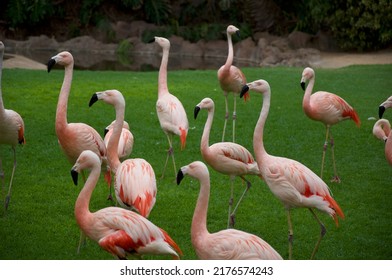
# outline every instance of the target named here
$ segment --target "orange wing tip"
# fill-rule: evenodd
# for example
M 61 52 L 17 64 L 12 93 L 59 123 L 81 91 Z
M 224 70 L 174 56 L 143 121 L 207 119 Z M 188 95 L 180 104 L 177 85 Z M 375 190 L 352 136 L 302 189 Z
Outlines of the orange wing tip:
M 243 97 L 245 102 L 249 101 L 250 100 L 250 96 L 249 92 L 246 92 Z
M 181 145 L 181 150 L 185 149 L 186 143 L 187 131 L 185 129 L 181 128 L 180 129 L 181 133 L 180 137 Z
M 183 254 L 180 248 L 179 247 L 174 241 L 168 234 L 165 230 L 161 229 L 160 229 L 164 236 L 166 242 L 181 256 L 183 256 Z M 179 258 L 177 256 L 173 256 L 174 260 L 175 259 Z
M 133 205 L 134 207 L 140 214 L 141 215 L 146 218 L 148 217 L 152 209 L 154 204 L 155 204 L 153 195 L 149 193 L 146 193 L 145 195 L 145 199 L 143 199 L 139 196 L 134 202 Z
M 334 213 L 333 218 L 335 220 L 336 226 L 339 226 L 338 219 L 337 215 L 338 216 L 343 219 L 345 218 L 345 216 L 339 205 L 337 203 L 331 196 L 326 196 L 325 199 L 329 202 L 331 209 L 332 207 L 335 211 L 335 215 Z
M 352 116 L 353 119 L 357 126 L 360 127 L 361 123 L 360 119 L 356 111 L 354 109 Z

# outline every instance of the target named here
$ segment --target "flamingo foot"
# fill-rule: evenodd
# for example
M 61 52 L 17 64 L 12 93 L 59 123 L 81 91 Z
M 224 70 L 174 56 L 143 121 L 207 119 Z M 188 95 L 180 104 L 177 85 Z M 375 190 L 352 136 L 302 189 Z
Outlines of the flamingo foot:
M 337 183 L 341 183 L 340 177 L 336 175 L 337 176 L 334 176 L 331 180 L 331 182 Z

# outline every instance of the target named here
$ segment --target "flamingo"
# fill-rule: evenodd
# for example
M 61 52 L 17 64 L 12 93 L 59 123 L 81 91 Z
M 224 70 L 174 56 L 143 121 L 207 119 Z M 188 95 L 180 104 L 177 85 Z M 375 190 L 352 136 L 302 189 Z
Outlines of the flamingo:
M 392 139 L 391 126 L 388 120 L 386 119 L 379 119 L 375 124 L 373 127 L 373 135 L 379 139 L 385 142 L 385 156 L 389 164 L 392 165 Z
M 123 126 L 119 140 L 118 149 L 118 155 L 120 159 L 120 161 L 123 161 L 128 158 L 132 151 L 134 142 L 134 138 L 133 135 L 130 130 L 129 125 L 126 121 L 123 121 Z M 113 128 L 115 121 L 114 121 L 106 127 L 104 131 L 104 143 L 107 150 L 108 146 L 109 140 L 113 132 Z M 110 185 L 109 189 L 109 193 L 108 200 L 112 200 L 111 187 Z
M 253 144 L 256 160 L 260 169 L 260 173 L 272 192 L 283 204 L 287 210 L 287 214 L 289 230 L 289 258 L 292 259 L 292 254 L 293 232 L 291 218 L 291 209 L 297 207 L 308 208 L 320 226 L 320 236 L 314 248 L 311 257 L 313 259 L 318 249 L 320 243 L 326 232 L 326 228 L 317 216 L 313 209 L 313 207 L 329 215 L 335 220 L 336 226 L 338 226 L 338 216 L 344 218 L 343 212 L 336 201 L 332 197 L 326 183 L 306 166 L 297 161 L 291 159 L 269 155 L 264 148 L 263 139 L 264 126 L 269 112 L 271 93 L 270 87 L 267 81 L 263 80 L 257 80 L 244 86 L 244 92 L 252 90 L 263 95 L 263 102 L 261 112 L 254 131 Z
M 380 104 L 379 109 L 379 116 L 380 120 L 382 118 L 384 113 L 387 108 L 391 108 L 392 106 L 392 96 L 389 97 L 389 98 L 382 103 Z
M 231 194 L 229 202 L 228 221 L 228 227 L 233 227 L 235 222 L 235 214 L 240 203 L 244 196 L 251 186 L 251 183 L 243 176 L 248 175 L 260 175 L 258 166 L 251 153 L 244 147 L 236 143 L 230 142 L 219 142 L 209 146 L 209 137 L 214 115 L 214 101 L 210 98 L 205 98 L 195 107 L 194 114 L 195 119 L 196 119 L 201 109 L 206 109 L 208 113 L 201 140 L 200 149 L 203 159 L 215 170 L 220 173 L 230 176 L 231 186 Z M 233 202 L 234 180 L 237 175 L 248 185 L 237 203 L 237 204 L 232 212 L 231 209 Z
M 68 161 L 73 165 L 83 150 L 90 150 L 97 154 L 102 160 L 103 167 L 102 170 L 106 170 L 105 178 L 110 190 L 111 186 L 110 170 L 108 168 L 106 160 L 106 148 L 103 139 L 95 129 L 84 123 L 68 123 L 67 118 L 67 106 L 72 82 L 74 61 L 72 54 L 66 51 L 63 51 L 52 57 L 48 62 L 47 66 L 48 74 L 56 63 L 64 67 L 65 72 L 63 82 L 61 87 L 57 105 L 55 125 L 55 129 L 59 144 Z M 82 231 L 77 252 L 78 254 L 85 239 Z
M 89 209 L 89 204 L 92 193 L 96 185 L 100 175 L 101 165 L 100 158 L 92 151 L 87 150 L 82 152 L 71 170 L 71 175 L 76 186 L 78 179 L 78 173 L 85 169 L 90 169 L 91 171 L 75 203 L 75 215 L 77 223 L 86 236 L 98 243 L 103 249 L 120 259 L 126 259 L 127 255 L 138 257 L 145 255 L 170 255 L 177 259 L 182 253 L 179 247 L 167 233 L 142 216 L 134 212 L 118 207 L 108 207 L 92 213 Z
M 4 50 L 4 44 L 0 40 L 0 145 L 10 145 L 13 151 L 13 157 L 14 159 L 12 172 L 7 195 L 6 195 L 4 204 L 5 210 L 7 210 L 10 202 L 12 184 L 17 162 L 16 157 L 16 152 L 15 148 L 17 144 L 25 144 L 24 129 L 24 122 L 22 118 L 16 111 L 4 108 L 2 96 L 1 79 L 2 81 L 2 70 Z M 3 189 L 5 189 L 4 176 L 1 159 L 0 160 L 0 176 L 2 179 Z
M 199 259 L 220 260 L 249 260 L 253 259 L 276 260 L 283 260 L 278 252 L 265 241 L 257 236 L 246 232 L 234 229 L 228 229 L 213 233 L 209 233 L 207 226 L 207 216 L 210 192 L 210 176 L 206 165 L 203 162 L 195 161 L 190 164 L 182 167 L 179 171 L 177 177 L 177 184 L 181 184 L 180 183 L 186 174 L 200 181 L 200 191 L 192 221 L 191 232 L 191 238 L 193 246 Z
M 115 175 L 115 192 L 117 200 L 121 206 L 130 209 L 134 209 L 140 213 L 143 217 L 148 217 L 155 203 L 157 190 L 155 174 L 153 168 L 146 160 L 139 158 L 127 159 L 121 163 L 118 154 L 118 146 L 124 120 L 125 106 L 125 101 L 122 93 L 117 90 L 105 90 L 107 91 L 97 92 L 91 97 L 89 107 L 99 100 L 101 100 L 114 107 L 116 112 L 116 117 L 113 129 L 113 133 L 109 140 L 107 157 L 110 168 Z
M 334 175 L 332 182 L 340 183 L 340 179 L 338 175 L 335 162 L 334 149 L 335 144 L 330 129 L 331 126 L 344 120 L 351 119 L 355 122 L 358 127 L 360 127 L 360 120 L 356 111 L 342 98 L 335 94 L 323 91 L 319 91 L 312 94 L 315 81 L 315 71 L 311 68 L 308 67 L 303 70 L 301 82 L 301 86 L 305 91 L 303 99 L 303 110 L 308 117 L 313 120 L 322 122 L 326 127 L 326 138 L 323 147 L 322 163 L 321 168 L 321 173 L 320 177 L 322 178 L 323 174 L 325 155 L 328 143 L 328 137 L 330 141 L 332 156 Z M 308 80 L 310 82 L 305 90 L 305 85 Z
M 232 35 L 236 33 L 239 37 L 239 29 L 233 25 L 229 25 L 227 28 L 228 54 L 227 59 L 224 65 L 219 68 L 217 75 L 221 89 L 223 90 L 223 94 L 225 98 L 225 108 L 226 112 L 222 137 L 222 142 L 224 141 L 227 122 L 229 116 L 228 101 L 228 97 L 229 91 L 233 93 L 234 97 L 233 116 L 232 114 L 233 122 L 233 142 L 235 142 L 235 122 L 237 117 L 236 114 L 236 96 L 240 93 L 242 88 L 246 83 L 246 78 L 242 71 L 237 67 L 232 64 L 234 55 L 232 39 Z M 246 93 L 245 96 L 245 101 L 250 96 Z
M 189 125 L 185 110 L 180 100 L 168 91 L 167 80 L 167 69 L 170 46 L 170 42 L 168 39 L 161 37 L 155 37 L 155 42 L 161 47 L 163 51 L 158 80 L 158 98 L 156 104 L 157 113 L 161 128 L 166 135 L 169 143 L 169 147 L 164 167 L 161 178 L 163 178 L 169 158 L 171 155 L 173 163 L 175 176 L 177 171 L 174 155 L 173 146 L 173 135 L 179 135 L 181 143 L 181 151 L 185 148 Z

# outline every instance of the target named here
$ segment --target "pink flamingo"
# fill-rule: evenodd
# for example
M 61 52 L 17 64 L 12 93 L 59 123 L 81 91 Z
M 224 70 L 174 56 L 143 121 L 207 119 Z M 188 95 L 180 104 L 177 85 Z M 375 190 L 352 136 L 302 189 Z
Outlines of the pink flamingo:
M 158 99 L 156 103 L 156 108 L 159 121 L 162 129 L 166 135 L 169 143 L 169 148 L 161 178 L 163 178 L 167 165 L 169 157 L 172 156 L 175 176 L 177 171 L 175 161 L 172 143 L 173 143 L 173 135 L 178 135 L 180 138 L 182 151 L 185 147 L 189 126 L 187 116 L 184 107 L 179 99 L 168 91 L 167 80 L 167 69 L 170 46 L 170 42 L 168 39 L 160 37 L 155 37 L 155 42 L 161 47 L 163 51 L 158 80 Z
M 246 84 L 246 80 L 245 76 L 241 70 L 232 64 L 234 55 L 232 39 L 232 35 L 236 33 L 239 37 L 239 29 L 233 25 L 229 25 L 227 28 L 228 54 L 227 59 L 225 64 L 219 68 L 217 74 L 220 86 L 223 92 L 225 99 L 225 111 L 226 109 L 225 119 L 222 137 L 222 142 L 224 141 L 227 122 L 229 117 L 228 100 L 228 96 L 229 92 L 232 92 L 234 96 L 233 119 L 233 142 L 235 142 L 235 131 L 236 109 L 236 97 L 241 91 L 242 87 Z M 245 93 L 245 101 L 250 96 Z
M 282 257 L 266 242 L 257 236 L 246 232 L 234 229 L 228 229 L 213 233 L 209 233 L 207 227 L 207 216 L 210 192 L 210 176 L 206 165 L 198 160 L 188 165 L 182 167 L 179 171 L 177 177 L 177 184 L 181 184 L 180 183 L 186 174 L 200 181 L 200 191 L 192 221 L 191 232 L 191 238 L 193 246 L 199 259 L 222 260 L 238 260 L 263 259 L 274 260 L 272 259 L 282 260 Z
M 73 165 L 83 150 L 90 150 L 96 153 L 103 161 L 103 166 L 106 170 L 106 148 L 103 139 L 95 129 L 84 123 L 68 123 L 67 118 L 67 112 L 68 100 L 72 83 L 74 60 L 72 54 L 66 51 L 64 51 L 52 57 L 49 61 L 47 66 L 49 73 L 55 64 L 58 64 L 64 66 L 65 72 L 63 81 L 59 96 L 56 113 L 55 128 L 60 146 L 69 162 Z M 107 170 L 106 172 L 105 179 L 110 187 L 110 170 Z
M 387 108 L 391 108 L 392 106 L 392 96 L 389 97 L 389 98 L 382 103 L 380 104 L 379 109 L 379 116 L 380 120 L 382 118 L 384 113 Z
M 134 209 L 140 213 L 143 217 L 148 217 L 155 203 L 157 190 L 155 174 L 153 168 L 146 160 L 139 158 L 130 159 L 120 162 L 118 151 L 119 140 L 123 126 L 125 109 L 125 101 L 123 95 L 117 90 L 105 90 L 107 91 L 97 92 L 91 98 L 89 106 L 92 106 L 96 101 L 101 100 L 115 108 L 116 113 L 116 117 L 113 129 L 113 133 L 109 140 L 107 157 L 110 168 L 115 175 L 115 192 L 117 200 L 121 206 L 130 209 Z
M 110 190 L 111 186 L 110 170 L 108 168 L 106 161 L 106 148 L 102 138 L 96 130 L 90 126 L 84 123 L 68 123 L 67 118 L 67 106 L 72 82 L 74 61 L 72 54 L 66 51 L 59 53 L 51 58 L 48 62 L 47 67 L 49 73 L 56 63 L 64 67 L 65 70 L 63 82 L 61 87 L 57 105 L 55 125 L 56 134 L 61 148 L 69 162 L 73 165 L 81 153 L 85 150 L 90 150 L 97 154 L 102 160 L 102 169 L 106 171 L 105 178 Z M 84 240 L 83 232 L 81 232 L 80 240 L 77 252 L 79 253 Z
M 260 175 L 258 166 L 251 153 L 245 148 L 237 143 L 229 142 L 219 142 L 209 146 L 209 137 L 214 115 L 214 103 L 212 99 L 208 98 L 204 98 L 195 108 L 194 113 L 195 120 L 198 114 L 201 109 L 206 109 L 208 113 L 201 140 L 200 150 L 203 158 L 213 169 L 220 173 L 230 176 L 231 186 L 231 194 L 229 202 L 228 223 L 228 227 L 234 226 L 235 220 L 235 214 L 240 203 L 244 196 L 251 186 L 251 183 L 243 176 L 248 175 Z M 237 203 L 233 211 L 231 211 L 233 201 L 234 183 L 235 176 L 239 176 L 242 180 L 246 182 L 247 186 L 244 192 Z
M 338 220 L 337 215 L 344 219 L 343 212 L 337 203 L 331 196 L 329 189 L 325 182 L 307 167 L 299 162 L 287 158 L 272 156 L 267 153 L 264 147 L 263 140 L 263 136 L 264 126 L 269 112 L 271 93 L 269 84 L 264 80 L 257 80 L 244 86 L 244 92 L 253 90 L 263 95 L 263 103 L 259 118 L 254 131 L 253 143 L 256 160 L 260 169 L 260 173 L 272 192 L 284 205 L 287 211 L 289 231 L 289 257 L 291 260 L 292 254 L 293 231 L 290 212 L 291 208 L 298 207 L 308 208 L 320 226 L 321 231 L 320 236 L 316 244 L 311 257 L 313 259 L 317 251 L 322 238 L 326 234 L 326 229 L 315 213 L 312 208 L 315 208 L 331 216 L 338 226 Z
M 389 164 L 392 165 L 392 139 L 391 126 L 388 120 L 386 119 L 379 119 L 375 124 L 373 127 L 373 135 L 379 139 L 385 142 L 385 156 Z
M 321 172 L 320 176 L 322 179 L 323 174 L 325 155 L 328 143 L 328 137 L 330 141 L 332 156 L 334 175 L 332 182 L 340 182 L 340 178 L 337 174 L 334 152 L 334 142 L 330 128 L 331 126 L 344 120 L 351 119 L 355 122 L 358 127 L 360 127 L 360 120 L 356 111 L 342 98 L 335 94 L 323 91 L 319 91 L 312 94 L 312 92 L 315 82 L 315 71 L 311 68 L 308 67 L 303 70 L 301 82 L 301 86 L 305 91 L 303 101 L 303 109 L 306 115 L 313 120 L 322 122 L 326 127 L 326 137 L 323 149 Z M 305 85 L 308 80 L 309 83 L 305 90 Z
M 131 153 L 133 148 L 134 140 L 133 134 L 132 134 L 130 130 L 129 125 L 126 121 L 123 121 L 123 126 L 119 140 L 118 147 L 118 154 L 120 161 L 123 161 L 127 159 Z M 108 148 L 108 144 L 111 136 L 113 132 L 113 128 L 115 121 L 114 121 L 104 129 L 104 143 L 107 150 Z M 108 200 L 112 200 L 111 187 L 110 185 Z
M 75 164 L 72 168 L 71 173 L 75 185 L 77 185 L 78 174 L 81 170 L 90 169 L 91 171 L 76 201 L 75 208 L 75 215 L 77 223 L 86 236 L 95 241 L 105 250 L 120 259 L 126 259 L 127 255 L 131 255 L 135 257 L 139 257 L 143 255 L 170 255 L 177 259 L 182 254 L 179 247 L 165 231 L 156 226 L 150 221 L 134 212 L 117 207 L 107 207 L 93 213 L 89 211 L 89 203 L 94 189 L 100 176 L 101 166 L 100 158 L 94 153 L 88 150 L 81 153 Z
M 25 144 L 24 129 L 24 122 L 21 116 L 16 112 L 12 110 L 4 108 L 2 96 L 2 89 L 1 85 L 2 75 L 3 58 L 4 52 L 4 44 L 0 40 L 0 144 L 10 145 L 13 151 L 14 162 L 9 185 L 8 192 L 5 198 L 5 210 L 7 210 L 10 201 L 12 184 L 17 162 L 16 157 L 16 152 L 15 148 L 17 144 Z M 2 179 L 3 189 L 5 189 L 4 176 L 1 159 L 0 160 L 0 176 Z

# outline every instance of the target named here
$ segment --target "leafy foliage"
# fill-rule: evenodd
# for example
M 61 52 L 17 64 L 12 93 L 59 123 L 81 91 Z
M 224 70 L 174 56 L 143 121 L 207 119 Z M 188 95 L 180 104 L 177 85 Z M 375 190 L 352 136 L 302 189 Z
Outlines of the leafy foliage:
M 44 20 L 49 16 L 53 15 L 53 6 L 50 0 L 32 0 L 34 1 L 26 0 L 10 0 L 7 9 L 7 17 L 10 22 L 12 26 L 17 26 L 29 23 L 29 24 L 34 25 Z

